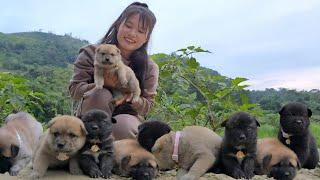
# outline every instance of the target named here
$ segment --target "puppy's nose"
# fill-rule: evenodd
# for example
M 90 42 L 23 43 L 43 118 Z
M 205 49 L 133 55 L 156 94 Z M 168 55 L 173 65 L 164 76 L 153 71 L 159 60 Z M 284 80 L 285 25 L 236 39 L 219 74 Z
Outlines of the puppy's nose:
M 109 62 L 109 58 L 106 58 L 105 61 L 108 62 Z
M 64 147 L 64 144 L 60 143 L 57 144 L 58 148 L 60 148 L 60 149 Z
M 246 138 L 247 137 L 243 134 L 240 135 L 240 140 L 245 140 Z
M 97 125 L 93 125 L 95 126 L 92 126 L 92 130 L 98 130 L 98 126 Z

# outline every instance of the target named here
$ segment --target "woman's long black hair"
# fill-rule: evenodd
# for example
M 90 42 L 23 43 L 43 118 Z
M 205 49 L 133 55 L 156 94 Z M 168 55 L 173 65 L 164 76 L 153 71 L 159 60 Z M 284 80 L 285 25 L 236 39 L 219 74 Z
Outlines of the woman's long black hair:
M 138 2 L 134 2 L 128 6 L 111 26 L 105 35 L 98 44 L 113 44 L 118 45 L 117 37 L 118 29 L 121 23 L 132 16 L 138 14 L 140 15 L 139 21 L 142 21 L 143 28 L 148 29 L 147 41 L 140 48 L 136 50 L 130 55 L 129 59 L 131 63 L 130 65 L 136 76 L 139 81 L 141 91 L 143 92 L 144 86 L 145 75 L 147 71 L 148 65 L 148 58 L 147 49 L 150 36 L 156 23 L 156 19 L 153 13 L 149 9 L 147 4 Z

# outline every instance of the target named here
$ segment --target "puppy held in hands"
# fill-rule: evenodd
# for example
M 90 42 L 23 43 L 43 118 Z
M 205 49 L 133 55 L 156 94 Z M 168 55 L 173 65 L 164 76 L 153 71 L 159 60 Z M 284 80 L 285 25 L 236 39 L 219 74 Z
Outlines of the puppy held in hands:
M 85 125 L 85 127 L 88 133 L 84 147 L 80 150 L 80 154 L 78 159 L 80 167 L 84 173 L 92 178 L 96 178 L 101 177 L 106 178 L 110 178 L 113 165 L 114 154 L 113 147 L 113 138 L 111 134 L 112 132 L 113 123 L 117 121 L 105 112 L 101 110 L 94 109 L 89 111 L 81 118 Z
M 103 44 L 98 46 L 96 50 L 95 58 L 94 63 L 94 77 L 96 88 L 101 89 L 105 86 L 110 87 L 116 87 L 112 89 L 114 97 L 114 105 L 119 105 L 118 103 L 122 100 L 123 94 L 127 94 L 132 93 L 133 97 L 132 102 L 134 103 L 138 102 L 141 92 L 139 85 L 139 81 L 137 79 L 133 70 L 122 62 L 121 52 L 115 45 L 107 44 Z M 105 79 L 117 79 L 119 83 L 117 85 L 111 84 L 104 84 L 106 83 Z
M 162 136 L 157 140 L 152 148 L 152 152 L 156 158 L 158 166 L 160 170 L 166 170 L 173 169 L 177 165 L 179 169 L 178 172 L 177 179 L 185 180 L 186 179 L 195 180 L 199 179 L 202 175 L 206 173 L 208 169 L 212 167 L 217 161 L 221 144 L 222 138 L 211 130 L 207 128 L 198 126 L 190 126 L 184 128 L 181 132 L 179 131 L 175 132 L 171 131 L 171 132 Z
M 32 159 L 34 152 L 33 147 L 39 142 L 39 138 L 43 131 L 42 126 L 36 119 L 29 114 L 24 112 L 19 112 L 14 114 L 10 114 L 5 120 L 4 126 L 0 128 L 0 170 L 2 174 L 8 171 L 11 176 L 16 176 Z
M 305 105 L 301 103 L 295 102 L 293 103 L 289 103 L 282 107 L 279 113 L 280 115 L 280 129 L 278 134 L 278 138 L 281 142 L 292 150 L 296 153 L 301 164 L 302 168 L 313 169 L 317 166 L 319 159 L 319 155 L 315 139 L 309 130 L 310 121 L 309 119 L 312 115 L 312 111 Z
M 116 174 L 121 176 L 130 177 L 137 180 L 149 180 L 154 179 L 157 173 L 157 166 L 155 157 L 149 152 L 140 146 L 137 140 L 131 139 L 122 139 L 124 140 L 114 141 L 115 155 L 114 167 L 113 172 Z
M 265 138 L 263 139 L 259 139 L 257 143 L 257 151 L 255 167 L 255 173 L 261 175 L 266 174 L 270 177 L 281 180 L 291 180 L 295 177 L 297 169 L 300 169 L 300 164 L 296 154 L 290 149 L 281 143 L 278 139 L 274 138 Z
M 34 155 L 32 163 L 32 171 L 30 175 L 30 179 L 36 179 L 40 178 L 44 176 L 48 168 L 59 168 L 68 167 L 69 163 L 69 159 L 74 157 L 83 146 L 85 142 L 87 132 L 83 123 L 80 119 L 74 116 L 63 115 L 53 118 L 48 124 L 48 130 L 41 136 L 40 141 Z
M 241 178 L 252 178 L 254 175 L 254 162 L 256 157 L 257 131 L 257 126 L 260 126 L 258 122 L 255 118 L 244 112 L 239 112 L 234 114 L 227 120 L 222 123 L 222 127 L 225 127 L 225 135 L 223 139 L 220 156 L 222 161 L 223 171 L 228 175 L 238 179 Z
M 152 148 L 156 140 L 161 137 L 161 136 L 170 132 L 171 131 L 171 127 L 167 124 L 164 122 L 156 120 L 149 120 L 145 122 L 144 122 L 138 126 L 138 132 L 137 139 L 140 145 L 144 148 L 150 152 L 151 152 L 151 148 Z

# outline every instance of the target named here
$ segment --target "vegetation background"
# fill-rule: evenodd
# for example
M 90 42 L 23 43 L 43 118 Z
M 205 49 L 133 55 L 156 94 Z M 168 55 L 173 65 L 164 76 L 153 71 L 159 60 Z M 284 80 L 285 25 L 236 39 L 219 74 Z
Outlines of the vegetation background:
M 197 125 L 209 127 L 222 135 L 223 133 L 220 123 L 236 111 L 245 111 L 257 117 L 262 126 L 258 130 L 259 137 L 269 137 L 276 136 L 278 130 L 279 118 L 278 112 L 282 106 L 288 102 L 295 101 L 307 104 L 313 112 L 311 130 L 317 140 L 318 146 L 320 146 L 320 90 L 316 89 L 309 91 L 300 91 L 285 89 L 267 89 L 263 91 L 254 91 L 246 90 L 246 78 L 238 77 L 234 79 L 226 77 L 211 69 L 201 67 L 193 55 L 197 53 L 212 53 L 199 47 L 191 46 L 174 51 L 170 54 L 152 54 L 152 59 L 159 65 L 160 73 L 158 92 L 155 105 L 151 112 L 147 115 L 146 119 L 160 119 L 166 121 L 175 129 L 180 129 L 188 125 Z M 77 39 L 68 34 L 63 36 L 41 32 L 25 32 L 8 34 L 0 33 L 0 123 L 9 114 L 14 111 L 26 111 L 34 115 L 40 122 L 45 123 L 58 114 L 73 114 L 73 103 L 68 93 L 68 85 L 72 75 L 72 65 L 78 53 L 79 48 L 89 43 L 88 41 Z

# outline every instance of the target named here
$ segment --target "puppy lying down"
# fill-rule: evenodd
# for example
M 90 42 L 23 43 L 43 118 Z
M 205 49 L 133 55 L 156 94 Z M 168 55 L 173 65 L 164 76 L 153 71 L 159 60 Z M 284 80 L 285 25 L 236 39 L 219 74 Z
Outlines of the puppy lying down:
M 124 140 L 114 141 L 114 148 L 115 158 L 113 172 L 118 175 L 127 177 L 130 176 L 134 179 L 141 180 L 150 180 L 156 177 L 157 171 L 157 166 L 155 157 L 149 152 L 140 146 L 137 140 L 131 139 L 122 139 Z
M 211 130 L 207 128 L 198 126 L 189 126 L 184 128 L 181 132 L 171 132 L 162 136 L 157 140 L 152 148 L 152 152 L 156 158 L 158 166 L 160 170 L 166 170 L 173 169 L 177 165 L 179 169 L 177 175 L 177 179 L 199 179 L 202 175 L 206 173 L 209 168 L 213 166 L 217 159 L 221 144 L 222 138 Z
M 292 179 L 295 177 L 297 169 L 301 167 L 297 156 L 292 150 L 288 148 L 284 145 L 277 139 L 273 138 L 265 138 L 263 139 L 259 139 L 257 143 L 257 153 L 255 165 L 255 173 L 260 175 L 265 174 L 276 179 L 282 179 L 280 180 L 288 179 Z

